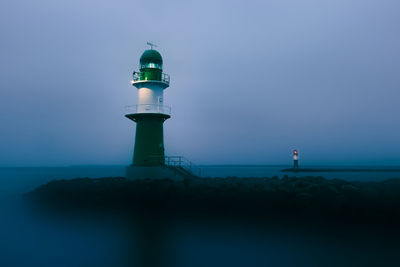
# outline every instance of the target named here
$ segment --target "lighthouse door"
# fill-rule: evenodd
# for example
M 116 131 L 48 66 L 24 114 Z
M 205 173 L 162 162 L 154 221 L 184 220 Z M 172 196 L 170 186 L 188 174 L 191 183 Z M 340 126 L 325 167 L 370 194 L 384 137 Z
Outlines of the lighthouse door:
M 158 102 L 157 106 L 158 112 L 162 112 L 163 110 L 163 98 L 162 96 L 158 96 Z

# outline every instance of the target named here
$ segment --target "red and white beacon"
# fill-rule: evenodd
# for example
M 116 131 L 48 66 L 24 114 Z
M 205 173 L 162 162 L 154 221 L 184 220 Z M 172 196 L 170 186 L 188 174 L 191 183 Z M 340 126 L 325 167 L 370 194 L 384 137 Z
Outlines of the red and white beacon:
M 294 150 L 293 151 L 293 164 L 294 162 L 293 168 L 297 169 L 298 167 L 299 169 L 298 158 L 298 150 L 296 149 Z

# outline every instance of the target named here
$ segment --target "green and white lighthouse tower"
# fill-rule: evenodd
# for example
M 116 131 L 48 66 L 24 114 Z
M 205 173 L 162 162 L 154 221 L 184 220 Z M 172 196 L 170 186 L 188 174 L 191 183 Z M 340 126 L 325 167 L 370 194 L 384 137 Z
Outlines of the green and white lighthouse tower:
M 138 89 L 138 104 L 127 108 L 129 112 L 125 116 L 136 123 L 136 132 L 132 166 L 131 164 L 127 169 L 127 178 L 155 178 L 156 176 L 165 175 L 166 168 L 164 168 L 165 162 L 163 130 L 163 125 L 164 121 L 170 118 L 171 108 L 165 105 L 163 93 L 165 89 L 169 87 L 170 80 L 169 75 L 163 73 L 163 60 L 161 54 L 153 48 L 151 43 L 151 49 L 145 51 L 140 58 L 140 68 L 139 72 L 133 72 L 132 85 Z

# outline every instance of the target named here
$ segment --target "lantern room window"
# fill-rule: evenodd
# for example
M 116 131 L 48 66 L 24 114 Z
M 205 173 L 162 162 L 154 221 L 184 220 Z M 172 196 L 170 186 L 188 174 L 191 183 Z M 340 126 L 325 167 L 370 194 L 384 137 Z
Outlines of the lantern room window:
M 151 68 L 162 69 L 162 65 L 161 64 L 153 63 L 149 63 L 145 64 L 142 64 L 141 66 L 142 70 L 144 68 Z

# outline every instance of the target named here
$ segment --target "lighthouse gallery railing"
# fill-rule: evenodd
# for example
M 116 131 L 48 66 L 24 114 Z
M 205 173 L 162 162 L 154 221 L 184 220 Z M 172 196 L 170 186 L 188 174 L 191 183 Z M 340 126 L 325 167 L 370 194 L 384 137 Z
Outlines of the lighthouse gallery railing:
M 145 81 L 148 79 L 141 79 L 140 74 L 140 72 L 133 72 L 132 79 L 133 82 L 141 81 Z M 161 77 L 161 81 L 169 84 L 170 82 L 170 76 L 168 74 L 164 73 L 162 73 Z
M 157 113 L 171 115 L 171 108 L 170 106 L 155 104 L 140 104 L 138 105 L 126 106 L 126 111 L 128 114 L 145 113 Z

